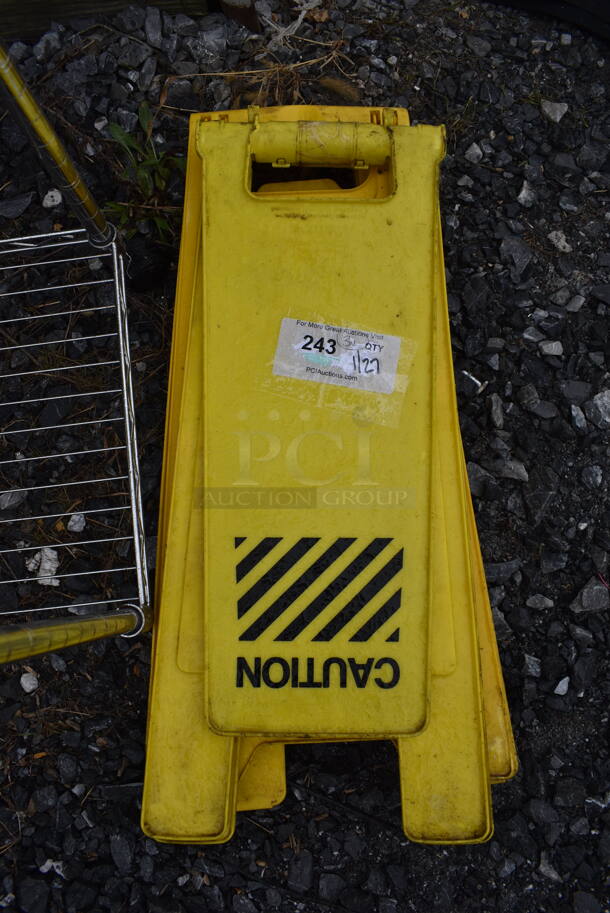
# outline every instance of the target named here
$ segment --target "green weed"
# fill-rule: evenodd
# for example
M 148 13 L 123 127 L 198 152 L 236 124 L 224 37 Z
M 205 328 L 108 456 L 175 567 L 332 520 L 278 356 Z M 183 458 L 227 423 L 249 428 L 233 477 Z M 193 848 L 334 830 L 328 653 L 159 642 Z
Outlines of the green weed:
M 168 244 L 175 238 L 181 207 L 168 205 L 168 190 L 170 179 L 177 168 L 183 176 L 185 169 L 185 158 L 158 151 L 152 138 L 153 116 L 148 103 L 143 101 L 138 110 L 138 130 L 133 134 L 129 133 L 116 123 L 108 123 L 108 130 L 113 141 L 122 152 L 122 167 L 118 176 L 125 186 L 128 201 L 124 202 L 116 200 L 107 203 L 105 209 L 109 217 L 128 238 L 136 233 L 139 221 L 149 220 L 154 227 L 159 240 Z

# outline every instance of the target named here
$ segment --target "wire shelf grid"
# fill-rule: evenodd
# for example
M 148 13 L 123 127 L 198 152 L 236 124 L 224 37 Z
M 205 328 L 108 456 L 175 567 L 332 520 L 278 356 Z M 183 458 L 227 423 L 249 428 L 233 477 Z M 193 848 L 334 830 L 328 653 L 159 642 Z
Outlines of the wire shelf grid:
M 114 241 L 103 247 L 92 245 L 84 229 L 0 240 L 0 616 L 16 618 L 98 614 L 129 606 L 145 611 L 149 602 L 128 333 L 123 259 Z

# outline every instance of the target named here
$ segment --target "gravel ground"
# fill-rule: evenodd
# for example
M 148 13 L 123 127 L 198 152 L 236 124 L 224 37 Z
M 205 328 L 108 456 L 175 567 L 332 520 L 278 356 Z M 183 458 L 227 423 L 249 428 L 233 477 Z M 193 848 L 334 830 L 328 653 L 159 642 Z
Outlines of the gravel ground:
M 322 0 L 304 16 L 287 0 L 257 3 L 265 32 L 255 37 L 217 12 L 197 21 L 133 7 L 113 18 L 56 25 L 37 41 L 13 43 L 11 52 L 67 140 L 94 192 L 130 230 L 130 314 L 146 520 L 153 556 L 165 401 L 182 177 L 175 161 L 157 189 L 127 174 L 125 154 L 108 129 L 116 122 L 147 151 L 136 113 L 145 99 L 155 116 L 150 139 L 160 156 L 184 155 L 188 111 L 264 103 L 312 102 L 405 105 L 415 122 L 447 124 L 448 154 L 443 166 L 441 196 L 456 378 L 464 442 L 521 766 L 514 781 L 494 788 L 495 836 L 484 847 L 440 848 L 412 845 L 401 835 L 395 754 L 386 742 L 288 749 L 289 793 L 276 811 L 240 815 L 236 836 L 226 847 L 163 847 L 144 837 L 139 829 L 150 640 L 105 642 L 3 669 L 0 687 L 2 763 L 0 775 L 0 909 L 25 913 L 263 911 L 361 911 L 602 913 L 609 907 L 610 818 L 608 612 L 610 374 L 608 370 L 610 286 L 609 45 L 568 25 L 481 3 L 432 0 Z M 50 185 L 9 116 L 0 122 L 0 232 L 4 236 L 74 225 L 62 203 L 43 205 Z M 246 69 L 264 71 L 237 78 L 219 73 Z

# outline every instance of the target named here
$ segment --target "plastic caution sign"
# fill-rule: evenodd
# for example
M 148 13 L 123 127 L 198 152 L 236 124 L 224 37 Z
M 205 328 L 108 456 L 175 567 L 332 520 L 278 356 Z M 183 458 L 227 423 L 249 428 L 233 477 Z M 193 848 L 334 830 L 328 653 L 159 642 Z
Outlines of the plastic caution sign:
M 216 731 L 228 734 L 382 736 L 419 731 L 427 715 L 432 315 L 437 173 L 444 146 L 441 128 L 384 127 L 394 184 L 386 199 L 345 199 L 340 195 L 282 198 L 254 193 L 248 171 L 267 124 L 210 121 L 199 124 L 197 147 L 203 163 L 203 263 L 221 263 L 230 236 L 231 264 L 227 270 L 205 270 L 203 299 L 205 349 L 203 395 L 205 450 L 203 497 L 208 720 Z M 333 124 L 317 124 L 319 164 L 331 146 L 349 162 L 352 150 Z M 289 141 L 273 152 L 273 143 L 263 144 L 268 160 L 285 160 Z
M 373 686 L 389 700 L 395 716 L 405 717 L 400 702 L 408 699 L 391 680 L 392 663 L 375 667 L 380 658 L 404 663 L 401 647 L 412 620 L 405 613 L 410 590 L 408 537 L 405 531 L 384 535 L 370 521 L 398 509 L 409 517 L 413 503 L 358 505 L 354 493 L 381 489 L 372 477 L 377 442 L 389 447 L 407 433 L 401 425 L 406 396 L 397 408 L 379 408 L 376 421 L 360 416 L 354 462 L 364 484 L 359 487 L 328 475 L 354 466 L 315 440 L 314 417 L 330 410 L 341 435 L 354 415 L 353 396 L 383 403 L 391 384 L 386 375 L 405 373 L 403 338 L 391 324 L 375 330 L 347 322 L 332 324 L 343 350 L 333 366 L 318 360 L 333 345 L 316 334 L 325 321 L 313 320 L 300 349 L 300 317 L 283 317 L 269 351 L 266 380 L 253 375 L 252 396 L 271 404 L 256 434 L 243 396 L 238 417 L 232 449 L 224 455 L 243 476 L 229 486 L 203 484 L 210 462 L 205 408 L 201 408 L 204 354 L 209 359 L 209 333 L 202 335 L 209 270 L 202 269 L 200 234 L 203 201 L 194 146 L 197 131 L 209 114 L 192 119 L 186 202 L 174 331 L 159 537 L 158 605 L 142 822 L 147 834 L 171 842 L 221 842 L 232 834 L 236 810 L 275 806 L 285 792 L 283 742 L 317 737 L 318 717 L 300 733 L 282 732 L 280 742 L 215 734 L 207 714 L 206 646 L 221 618 L 209 614 L 209 568 L 200 557 L 212 553 L 204 522 L 209 515 L 253 517 L 252 530 L 231 531 L 227 563 L 236 658 L 263 645 L 273 650 L 242 664 L 242 689 L 267 696 L 290 695 L 276 704 L 288 712 L 295 693 L 359 697 Z M 459 437 L 453 388 L 440 233 L 435 216 L 432 229 L 431 335 L 427 356 L 437 375 L 430 404 L 432 432 L 429 447 L 429 605 L 429 639 L 421 657 L 424 667 L 429 653 L 429 680 L 422 676 L 429 725 L 421 732 L 398 731 L 404 831 L 421 842 L 479 842 L 491 834 L 489 784 L 514 774 L 516 759 Z M 295 505 L 278 497 L 314 492 L 332 493 L 335 520 L 347 508 L 350 526 L 332 536 L 322 523 L 319 536 L 294 524 Z M 265 200 L 301 208 L 295 197 L 342 196 L 347 192 L 325 176 L 306 183 L 286 171 L 286 181 L 245 185 Z M 404 112 L 369 109 L 288 109 L 263 112 L 270 122 L 290 117 L 352 117 L 354 121 L 409 123 Z M 360 173 L 349 199 L 388 200 L 397 174 L 388 161 L 383 167 Z M 311 381 L 305 369 L 346 375 L 381 356 L 366 345 L 388 346 L 388 357 L 357 390 L 335 380 Z M 286 456 L 292 440 L 282 425 L 282 415 L 298 428 L 306 410 L 309 424 L 294 447 L 297 469 L 310 475 L 287 485 L 284 473 L 295 469 Z M 282 158 L 310 156 L 311 131 L 282 131 Z M 272 158 L 268 141 L 249 146 L 252 160 Z M 359 160 L 340 143 L 334 155 L 357 171 Z M 248 112 L 230 112 L 229 116 L 248 127 Z M 301 412 L 291 412 L 295 390 L 301 390 Z M 318 517 L 319 501 L 297 509 Z M 255 510 L 267 518 L 268 528 L 257 527 Z M 411 348 L 407 359 L 412 377 L 416 354 Z M 318 645 L 333 652 L 315 661 Z M 317 405 L 308 399 L 311 388 L 321 400 Z M 243 484 L 246 474 L 256 475 L 255 484 Z M 345 733 L 328 731 L 329 739 L 346 737 Z M 375 706 L 367 694 L 362 707 Z M 280 457 L 287 469 L 272 465 Z M 379 737 L 376 728 L 362 734 Z M 344 144 L 345 131 L 334 131 Z

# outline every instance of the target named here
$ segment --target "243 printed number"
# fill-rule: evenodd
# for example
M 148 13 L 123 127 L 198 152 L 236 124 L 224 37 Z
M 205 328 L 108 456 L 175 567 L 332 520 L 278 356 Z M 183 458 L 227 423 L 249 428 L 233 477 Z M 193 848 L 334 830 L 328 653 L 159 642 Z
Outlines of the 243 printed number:
M 380 359 L 376 357 L 371 358 L 361 355 L 359 348 L 352 357 L 352 365 L 354 373 L 361 374 L 377 374 L 381 373 L 381 366 Z M 309 335 L 305 335 L 300 349 L 310 351 L 314 350 L 331 355 L 336 353 L 337 341 L 333 338 L 329 338 L 321 337 L 315 341 L 313 336 Z M 367 343 L 366 349 L 372 348 L 372 345 Z
M 304 350 L 316 350 L 322 353 L 331 354 L 335 354 L 337 344 L 335 339 L 321 337 L 316 341 L 314 343 L 314 337 L 310 335 L 305 335 L 303 338 L 303 343 L 301 347 Z

